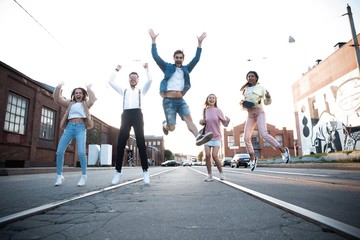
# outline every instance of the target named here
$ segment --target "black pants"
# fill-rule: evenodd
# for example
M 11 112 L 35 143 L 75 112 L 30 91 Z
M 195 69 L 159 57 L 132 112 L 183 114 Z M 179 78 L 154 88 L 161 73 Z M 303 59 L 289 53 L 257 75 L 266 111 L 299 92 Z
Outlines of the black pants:
M 131 127 L 133 127 L 135 133 L 136 141 L 140 156 L 142 169 L 145 171 L 148 169 L 148 163 L 146 149 L 144 133 L 144 126 L 143 115 L 140 109 L 131 109 L 123 111 L 121 118 L 121 125 L 118 140 L 117 150 L 116 163 L 115 167 L 118 172 L 121 172 L 122 167 L 125 148 L 128 139 L 129 139 Z

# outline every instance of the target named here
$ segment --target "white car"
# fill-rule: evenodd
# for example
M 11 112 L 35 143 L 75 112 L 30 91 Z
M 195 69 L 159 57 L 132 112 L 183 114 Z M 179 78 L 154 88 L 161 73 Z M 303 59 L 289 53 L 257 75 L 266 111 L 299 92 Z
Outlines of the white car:
M 183 161 L 182 166 L 192 166 L 193 165 L 192 161 L 188 160 L 184 160 L 186 161 Z

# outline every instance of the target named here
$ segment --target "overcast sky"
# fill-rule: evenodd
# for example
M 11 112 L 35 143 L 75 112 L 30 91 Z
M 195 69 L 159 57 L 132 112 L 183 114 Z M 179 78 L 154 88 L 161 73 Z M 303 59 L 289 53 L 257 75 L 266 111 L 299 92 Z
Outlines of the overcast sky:
M 352 39 L 348 15 L 341 16 L 347 12 L 347 3 L 351 7 L 357 34 L 360 30 L 360 0 L 263 0 L 241 1 L 237 0 L 211 1 L 130 0 L 126 1 L 109 0 L 105 1 L 83 0 L 0 0 L 0 60 L 35 80 L 55 86 L 61 81 L 65 82 L 64 96 L 70 97 L 71 89 L 91 82 L 99 99 L 91 110 L 95 116 L 115 127 L 120 127 L 120 117 L 122 110 L 121 98 L 107 83 L 110 74 L 118 63 L 124 66 L 117 79 L 121 83 L 128 84 L 128 74 L 132 71 L 138 71 L 140 75 L 140 84 L 147 79 L 140 63 L 148 62 L 154 79 L 150 90 L 146 96 L 143 108 L 146 135 L 162 135 L 161 123 L 164 119 L 162 100 L 158 92 L 162 73 L 151 57 L 151 40 L 147 32 L 150 27 L 158 34 L 157 43 L 159 55 L 166 61 L 172 62 L 173 51 L 180 49 L 185 51 L 185 64 L 194 56 L 197 45 L 197 37 L 206 32 L 208 36 L 203 42 L 203 51 L 200 61 L 191 74 L 192 87 L 184 98 L 188 102 L 195 124 L 201 118 L 203 104 L 208 94 L 213 93 L 218 96 L 218 105 L 231 120 L 230 127 L 243 123 L 247 114 L 238 106 L 241 98 L 239 88 L 246 82 L 245 75 L 250 70 L 256 70 L 260 77 L 259 81 L 267 87 L 273 98 L 273 103 L 265 108 L 267 115 L 267 122 L 279 128 L 286 127 L 295 131 L 295 122 L 292 98 L 291 85 L 319 59 L 323 60 L 333 53 L 338 42 L 348 42 Z M 176 130 L 165 137 L 165 147 L 174 152 L 196 155 L 204 148 L 195 146 L 195 139 L 187 129 L 185 123 L 178 118 Z M 289 35 L 297 40 L 293 44 L 288 43 Z

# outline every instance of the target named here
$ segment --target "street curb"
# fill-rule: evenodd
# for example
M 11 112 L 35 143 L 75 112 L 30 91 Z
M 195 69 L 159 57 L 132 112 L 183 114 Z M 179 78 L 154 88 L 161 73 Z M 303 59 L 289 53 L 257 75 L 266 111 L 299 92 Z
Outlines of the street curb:
M 269 164 L 264 164 L 258 163 L 257 167 L 263 167 L 282 168 L 307 168 L 312 169 L 310 168 L 321 169 L 333 169 L 352 170 L 360 170 L 360 163 L 319 163 L 313 162 L 311 163 L 290 163 L 286 164 L 286 163 L 279 164 L 275 163 Z
M 34 174 L 52 173 L 56 174 L 56 167 L 35 167 L 33 168 L 0 168 L 0 176 L 23 175 Z M 64 172 L 80 172 L 82 168 L 78 167 L 64 167 Z M 103 167 L 94 167 L 88 166 L 87 170 L 89 171 L 96 170 L 109 170 L 114 168 L 112 167 L 107 167 L 109 166 Z

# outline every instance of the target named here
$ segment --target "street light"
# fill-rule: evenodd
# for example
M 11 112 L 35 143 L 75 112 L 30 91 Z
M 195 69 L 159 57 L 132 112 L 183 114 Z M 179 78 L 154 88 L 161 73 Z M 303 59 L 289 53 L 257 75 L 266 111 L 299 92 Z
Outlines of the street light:
M 359 72 L 360 70 L 360 53 L 359 44 L 358 44 L 356 32 L 355 27 L 353 20 L 351 9 L 351 8 L 348 4 L 347 7 L 347 13 L 342 15 L 342 16 L 347 15 L 349 16 L 350 25 L 352 34 L 352 36 L 354 44 L 352 45 L 355 49 L 355 51 L 358 67 Z
M 289 36 L 289 41 L 288 39 L 289 43 L 295 43 L 295 39 L 291 36 Z

